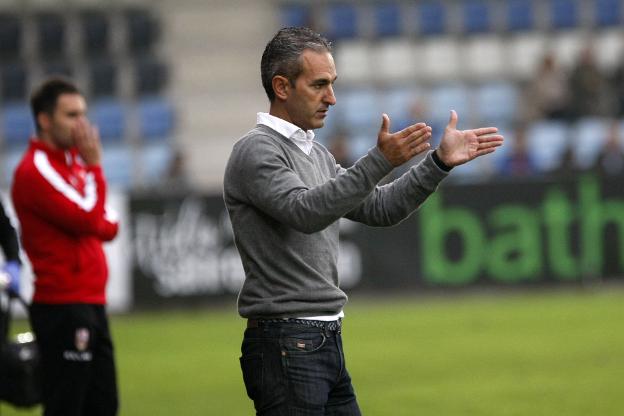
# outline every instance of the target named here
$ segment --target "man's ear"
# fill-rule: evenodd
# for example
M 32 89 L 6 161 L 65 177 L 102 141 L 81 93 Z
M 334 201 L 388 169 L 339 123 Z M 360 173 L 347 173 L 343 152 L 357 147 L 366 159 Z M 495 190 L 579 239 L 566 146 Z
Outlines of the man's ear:
M 286 100 L 289 95 L 291 86 L 289 80 L 283 76 L 278 75 L 273 77 L 272 81 L 272 85 L 276 98 L 282 100 Z
M 44 131 L 48 131 L 50 127 L 51 123 L 51 116 L 47 113 L 45 111 L 37 114 L 37 123 L 40 128 Z

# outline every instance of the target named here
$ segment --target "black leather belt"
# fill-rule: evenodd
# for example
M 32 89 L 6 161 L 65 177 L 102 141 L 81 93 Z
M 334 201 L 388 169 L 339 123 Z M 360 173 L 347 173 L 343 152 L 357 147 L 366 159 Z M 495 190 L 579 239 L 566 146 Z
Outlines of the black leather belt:
M 248 319 L 247 324 L 247 328 L 256 328 L 261 327 L 267 324 L 293 324 L 311 327 L 313 327 L 336 332 L 340 332 L 342 324 L 340 319 L 333 321 L 326 321 L 302 319 L 290 318 L 285 319 Z

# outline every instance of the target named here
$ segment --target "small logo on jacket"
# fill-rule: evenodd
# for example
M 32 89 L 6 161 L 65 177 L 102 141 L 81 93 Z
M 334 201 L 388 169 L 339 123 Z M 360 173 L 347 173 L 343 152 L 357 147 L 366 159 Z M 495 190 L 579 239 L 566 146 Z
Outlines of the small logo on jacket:
M 90 337 L 90 333 L 88 329 L 86 328 L 80 328 L 76 330 L 75 337 L 75 342 L 76 350 L 82 352 L 86 350 L 88 346 Z

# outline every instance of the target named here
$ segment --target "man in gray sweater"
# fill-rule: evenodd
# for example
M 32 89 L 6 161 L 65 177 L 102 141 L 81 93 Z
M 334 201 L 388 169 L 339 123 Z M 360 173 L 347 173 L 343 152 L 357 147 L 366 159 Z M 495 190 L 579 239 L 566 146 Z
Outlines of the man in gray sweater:
M 248 395 L 253 401 L 258 415 L 359 415 L 360 411 L 345 364 L 341 335 L 341 326 L 347 295 L 340 289 L 337 268 L 339 236 L 339 219 L 343 217 L 373 226 L 390 226 L 401 222 L 422 204 L 453 167 L 494 151 L 504 141 L 494 127 L 460 131 L 456 130 L 457 114 L 453 111 L 438 148 L 430 152 L 431 128 L 424 123 L 417 123 L 395 133 L 390 133 L 390 119 L 383 114 L 376 146 L 348 169 L 341 168 L 323 145 L 314 141 L 313 130 L 323 127 L 329 108 L 336 103 L 333 87 L 337 77 L 329 41 L 306 28 L 284 28 L 266 45 L 261 64 L 262 83 L 270 101 L 270 113 L 258 113 L 256 126 L 235 144 L 225 172 L 224 196 L 246 277 L 238 299 L 239 314 L 248 320 L 242 346 L 241 368 Z M 422 162 L 391 183 L 383 186 L 376 185 L 396 167 L 425 151 L 427 155 Z

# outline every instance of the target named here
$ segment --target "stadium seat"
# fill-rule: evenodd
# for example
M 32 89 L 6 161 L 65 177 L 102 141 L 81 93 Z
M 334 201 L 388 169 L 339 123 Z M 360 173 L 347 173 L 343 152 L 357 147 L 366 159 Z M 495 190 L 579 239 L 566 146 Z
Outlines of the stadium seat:
M 44 63 L 42 69 L 44 76 L 59 76 L 72 77 L 74 73 L 74 68 L 71 63 L 65 60 L 59 59 L 54 59 L 56 60 L 51 60 Z
M 172 158 L 173 152 L 170 145 L 166 142 L 146 145 L 141 148 L 140 155 L 141 175 L 143 180 L 148 183 L 154 183 L 163 180 L 166 174 Z
M 624 55 L 624 46 L 622 42 L 622 30 L 614 28 L 612 29 L 605 29 L 597 33 L 594 37 L 594 50 L 596 62 L 600 69 L 606 73 L 611 73 L 621 62 Z
M 507 67 L 511 75 L 515 78 L 526 80 L 534 76 L 540 62 L 541 62 L 546 51 L 546 42 L 543 36 L 534 32 L 528 32 L 515 35 L 507 42 L 508 63 Z
M 441 36 L 427 39 L 423 43 L 423 54 L 419 66 L 422 71 L 425 78 L 432 81 L 446 81 L 456 79 L 460 76 L 463 69 L 460 65 L 460 48 L 457 42 L 449 36 Z
M 446 10 L 445 4 L 439 0 L 432 0 L 423 2 L 417 5 L 418 11 L 418 33 L 422 35 L 438 35 L 443 34 L 447 31 Z
M 326 9 L 327 15 L 327 19 L 326 24 L 328 37 L 333 40 L 337 40 L 354 38 L 358 36 L 358 10 L 354 4 L 338 3 L 336 4 L 330 3 Z
M 109 187 L 125 189 L 131 187 L 134 174 L 133 170 L 136 164 L 131 149 L 123 144 L 109 145 L 104 144 L 102 160 L 102 165 Z
M 66 25 L 65 20 L 62 14 L 48 11 L 37 14 L 36 20 L 38 54 L 46 60 L 54 59 L 58 59 L 64 55 L 66 51 Z
M 507 71 L 504 41 L 498 35 L 488 34 L 483 35 L 476 35 L 469 38 L 466 42 L 464 47 L 465 55 L 464 75 L 471 79 L 498 79 L 507 77 Z
M 463 31 L 468 34 L 475 33 L 483 33 L 491 30 L 490 13 L 490 6 L 486 0 L 464 0 L 462 3 L 462 13 Z
M 503 82 L 490 82 L 482 84 L 476 87 L 474 92 L 475 106 L 475 110 L 477 114 L 477 119 L 481 121 L 480 125 L 483 123 L 490 125 L 510 125 L 518 114 L 518 107 L 519 95 L 516 86 L 512 83 L 501 81 Z
M 114 142 L 124 140 L 126 129 L 126 112 L 123 105 L 113 98 L 106 98 L 93 101 L 90 107 L 89 116 L 93 124 L 98 127 L 100 136 L 103 142 Z
M 4 139 L 4 145 L 11 147 L 25 147 L 30 137 L 34 134 L 35 130 L 34 124 L 29 106 L 24 103 L 12 103 L 10 104 L 5 104 L 0 112 L 2 119 L 0 123 L 2 127 L 2 135 Z
M 0 68 L 0 73 L 1 99 L 3 102 L 22 101 L 26 98 L 29 74 L 26 65 L 20 62 L 15 62 L 4 65 Z
M 471 119 L 471 105 L 469 97 L 471 95 L 465 85 L 458 83 L 452 83 L 448 84 L 443 84 L 435 86 L 429 91 L 428 98 L 428 106 L 430 117 L 430 122 L 439 125 L 446 125 L 449 119 L 451 110 L 455 110 L 458 114 L 460 122 L 461 123 Z
M 369 88 L 365 89 L 355 89 L 348 91 L 341 92 L 340 97 L 342 117 L 346 124 L 346 128 L 350 131 L 355 131 L 376 125 L 378 129 L 381 122 L 381 114 L 383 110 L 380 106 L 381 102 L 377 91 Z
M 306 6 L 298 4 L 289 4 L 284 6 L 280 8 L 282 25 L 284 27 L 307 27 L 311 26 L 311 16 L 309 8 Z
M 4 62 L 17 59 L 21 53 L 22 47 L 22 41 L 23 37 L 22 32 L 22 22 L 18 16 L 12 13 L 6 12 L 0 12 L 0 60 Z
M 398 129 L 408 125 L 408 122 L 414 123 L 420 121 L 426 121 L 425 119 L 421 120 L 412 119 L 416 116 L 412 113 L 417 103 L 422 102 L 423 98 L 423 91 L 412 87 L 403 87 L 401 86 L 388 89 L 380 93 L 381 107 L 382 111 L 388 114 L 392 122 L 393 129 Z M 424 107 L 422 110 L 427 111 Z
M 85 10 L 80 13 L 80 21 L 82 36 L 82 51 L 87 56 L 99 56 L 108 54 L 110 29 L 110 23 L 108 17 L 104 11 L 98 10 Z
M 594 7 L 594 24 L 598 27 L 606 27 L 617 26 L 622 23 L 622 2 L 619 0 L 595 0 Z
M 117 64 L 114 60 L 98 58 L 90 60 L 87 65 L 88 69 L 89 87 L 91 98 L 108 97 L 117 95 L 118 74 L 118 69 Z
M 141 138 L 148 141 L 169 138 L 173 132 L 175 121 L 174 110 L 172 105 L 165 97 L 155 96 L 142 98 L 138 104 L 139 130 Z
M 547 121 L 539 121 L 529 126 L 527 134 L 528 148 L 532 158 L 535 161 L 536 167 L 540 172 L 548 172 L 554 170 L 559 166 L 563 154 L 571 142 L 570 132 L 567 124 L 563 122 Z
M 571 30 L 569 31 L 561 32 L 555 35 L 551 39 L 551 44 L 552 50 L 558 62 L 565 67 L 571 68 L 578 60 L 579 55 L 584 46 L 586 46 L 588 40 L 586 32 L 582 30 Z
M 534 0 L 507 0 L 505 7 L 506 7 L 506 26 L 507 30 L 515 32 L 516 31 L 528 31 L 534 29 L 535 22 L 534 5 Z
M 569 29 L 577 27 L 579 24 L 579 5 L 577 0 L 550 0 L 549 8 L 550 16 L 550 26 L 554 29 Z
M 599 152 L 603 147 L 607 140 L 610 125 L 610 121 L 605 119 L 589 117 L 578 120 L 572 128 L 573 133 L 572 138 L 572 147 L 574 150 L 574 154 L 576 165 L 582 169 L 590 168 L 595 162 Z
M 374 7 L 373 14 L 374 12 L 375 33 L 377 37 L 394 37 L 402 34 L 401 11 L 401 6 L 397 3 L 380 3 L 373 6 Z
M 147 8 L 136 7 L 125 10 L 124 14 L 127 27 L 127 46 L 130 52 L 143 54 L 150 52 L 153 46 L 160 37 L 161 30 L 160 23 L 156 16 L 151 13 Z
M 352 82 L 362 82 L 369 81 L 372 77 L 372 48 L 370 42 L 362 40 L 345 40 L 336 45 L 334 49 L 334 56 L 336 64 L 340 71 L 340 84 L 348 84 Z
M 169 69 L 167 65 L 157 57 L 150 54 L 142 55 L 136 58 L 135 63 L 134 79 L 135 93 L 137 96 L 154 95 L 161 93 L 167 85 L 169 77 Z
M 14 173 L 17 166 L 23 157 L 26 146 L 24 143 L 24 146 L 16 147 L 0 153 L 0 160 L 2 168 L 0 172 L 3 176 L 3 182 L 6 184 L 11 184 L 13 180 Z
M 417 52 L 416 52 L 420 45 L 403 37 L 400 38 L 386 39 L 375 43 L 371 48 L 372 57 L 371 62 L 375 63 L 373 75 L 383 82 L 391 82 L 411 80 L 419 75 L 420 65 L 418 65 Z

